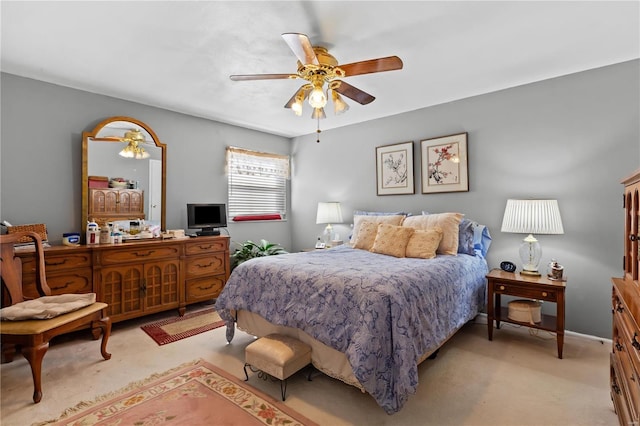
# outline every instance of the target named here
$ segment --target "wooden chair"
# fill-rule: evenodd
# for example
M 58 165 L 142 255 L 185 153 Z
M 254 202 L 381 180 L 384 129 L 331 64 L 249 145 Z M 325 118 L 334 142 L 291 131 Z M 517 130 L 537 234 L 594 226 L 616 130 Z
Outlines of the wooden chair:
M 107 342 L 111 332 L 111 319 L 105 315 L 107 304 L 99 302 L 95 302 L 89 305 L 68 313 L 64 313 L 49 319 L 28 319 L 13 321 L 4 320 L 0 321 L 0 337 L 2 344 L 2 350 L 6 362 L 11 362 L 17 349 L 21 349 L 22 353 L 29 363 L 31 368 L 34 386 L 33 401 L 37 403 L 42 399 L 41 380 L 42 360 L 49 346 L 49 341 L 55 336 L 90 327 L 96 340 L 102 332 L 101 355 L 106 360 L 111 359 L 111 354 L 106 351 Z M 14 247 L 15 243 L 27 236 L 33 239 L 35 246 L 36 265 L 35 269 L 37 290 L 40 296 L 48 296 L 52 293 L 46 281 L 44 254 L 42 240 L 39 235 L 33 232 L 22 232 L 8 235 L 0 235 L 0 276 L 2 283 L 3 297 L 10 299 L 2 302 L 3 307 L 12 306 L 25 301 L 22 289 L 22 263 L 20 258 L 16 256 Z M 48 300 L 40 298 L 36 301 Z

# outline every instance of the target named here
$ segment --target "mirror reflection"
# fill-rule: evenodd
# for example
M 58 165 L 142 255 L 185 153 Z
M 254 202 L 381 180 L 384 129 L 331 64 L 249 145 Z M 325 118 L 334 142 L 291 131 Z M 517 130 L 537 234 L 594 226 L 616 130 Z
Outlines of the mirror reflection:
M 166 148 L 148 126 L 138 120 L 126 117 L 114 117 L 100 123 L 93 131 L 83 133 L 83 228 L 90 219 L 100 223 L 143 219 L 148 223 L 156 224 L 165 229 L 165 210 Z

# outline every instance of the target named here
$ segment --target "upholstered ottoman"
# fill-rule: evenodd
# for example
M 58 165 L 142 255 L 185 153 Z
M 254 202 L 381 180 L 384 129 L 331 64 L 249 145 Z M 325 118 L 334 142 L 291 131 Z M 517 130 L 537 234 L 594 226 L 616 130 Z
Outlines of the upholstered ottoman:
M 292 337 L 278 334 L 271 334 L 258 339 L 247 346 L 245 350 L 245 363 L 244 370 L 246 378 L 245 381 L 249 379 L 247 371 L 247 366 L 253 371 L 260 371 L 280 380 L 282 400 L 284 401 L 286 396 L 286 379 L 304 367 L 311 363 L 311 348 L 306 344 Z

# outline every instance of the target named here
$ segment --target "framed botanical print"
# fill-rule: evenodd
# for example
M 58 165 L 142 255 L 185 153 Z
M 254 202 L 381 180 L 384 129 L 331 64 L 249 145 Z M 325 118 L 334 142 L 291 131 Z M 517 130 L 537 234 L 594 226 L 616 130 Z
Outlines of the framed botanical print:
M 377 195 L 414 194 L 415 190 L 413 167 L 413 141 L 396 144 L 376 147 L 376 167 L 377 189 Z
M 435 193 L 469 191 L 468 174 L 467 147 L 467 133 L 461 133 L 452 135 L 423 140 L 421 142 L 421 181 L 423 194 Z

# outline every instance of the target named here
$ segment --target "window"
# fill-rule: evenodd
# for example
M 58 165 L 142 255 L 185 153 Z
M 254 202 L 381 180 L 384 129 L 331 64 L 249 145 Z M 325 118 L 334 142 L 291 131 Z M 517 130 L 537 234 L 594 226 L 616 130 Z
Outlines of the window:
M 289 176 L 289 156 L 252 151 L 228 146 L 227 151 L 228 197 L 229 216 L 233 221 L 252 220 L 277 220 L 286 218 L 286 198 L 287 180 Z

